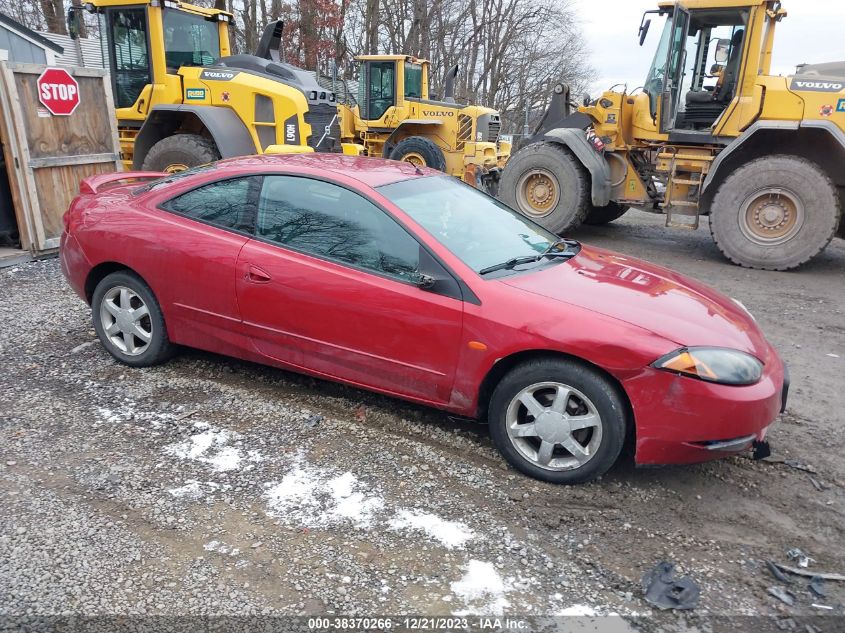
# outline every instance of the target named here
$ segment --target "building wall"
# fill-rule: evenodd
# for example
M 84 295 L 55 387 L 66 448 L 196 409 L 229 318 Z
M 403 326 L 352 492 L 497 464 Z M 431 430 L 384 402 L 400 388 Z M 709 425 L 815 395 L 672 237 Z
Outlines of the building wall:
M 82 38 L 74 40 L 68 36 L 39 31 L 38 34 L 61 46 L 64 50 L 64 54 L 56 55 L 56 66 L 82 66 L 90 68 L 106 68 L 100 39 L 95 37 Z
M 45 64 L 47 63 L 47 56 L 44 49 L 21 37 L 15 33 L 7 29 L 4 25 L 0 24 L 0 49 L 4 49 L 8 51 L 9 61 L 15 62 Z

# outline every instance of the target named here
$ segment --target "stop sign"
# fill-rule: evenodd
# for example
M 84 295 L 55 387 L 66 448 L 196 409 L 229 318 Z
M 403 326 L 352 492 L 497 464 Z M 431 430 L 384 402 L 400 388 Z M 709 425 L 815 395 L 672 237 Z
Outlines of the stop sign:
M 64 68 L 48 68 L 38 77 L 37 86 L 39 99 L 46 109 L 54 115 L 66 116 L 72 114 L 80 103 L 79 86 L 76 80 Z

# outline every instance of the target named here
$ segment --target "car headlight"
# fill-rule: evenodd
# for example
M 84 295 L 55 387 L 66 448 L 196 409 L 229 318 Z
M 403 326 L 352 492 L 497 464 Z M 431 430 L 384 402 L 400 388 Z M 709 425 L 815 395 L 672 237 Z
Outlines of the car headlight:
M 749 385 L 758 382 L 762 376 L 763 364 L 756 358 L 746 353 L 735 350 L 720 348 L 695 347 L 691 348 L 683 348 L 662 357 L 652 364 L 655 368 L 697 378 L 709 382 L 728 385 Z

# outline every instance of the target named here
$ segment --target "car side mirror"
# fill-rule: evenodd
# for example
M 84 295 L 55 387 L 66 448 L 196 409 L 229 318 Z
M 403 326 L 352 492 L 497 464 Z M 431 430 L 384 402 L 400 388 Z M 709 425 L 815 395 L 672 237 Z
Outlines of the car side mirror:
M 415 281 L 418 288 L 425 290 L 429 290 L 433 288 L 436 284 L 436 279 L 432 276 L 421 273 L 417 273 Z
M 419 261 L 417 271 L 413 279 L 416 286 L 424 291 L 460 300 L 462 299 L 462 292 L 461 287 L 456 278 L 424 247 L 419 245 Z

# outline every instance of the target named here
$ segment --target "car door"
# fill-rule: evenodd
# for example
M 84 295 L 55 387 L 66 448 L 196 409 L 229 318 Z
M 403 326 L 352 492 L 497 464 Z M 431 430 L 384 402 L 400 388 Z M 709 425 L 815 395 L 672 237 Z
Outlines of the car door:
M 261 181 L 261 177 L 248 176 L 220 179 L 198 186 L 160 203 L 155 211 L 161 221 L 145 225 L 150 243 L 151 264 L 156 270 L 158 293 L 167 313 L 168 331 L 176 342 L 222 353 L 235 353 L 231 346 L 248 346 L 248 341 L 241 340 L 242 328 L 235 287 L 237 257 L 252 234 L 256 203 Z
M 239 257 L 238 297 L 245 328 L 262 354 L 288 364 L 356 384 L 434 403 L 449 402 L 462 335 L 463 304 L 460 298 L 425 290 L 417 286 L 420 244 L 386 212 L 361 195 L 335 183 L 305 177 L 274 175 L 265 177 L 258 205 L 255 238 L 245 245 Z

